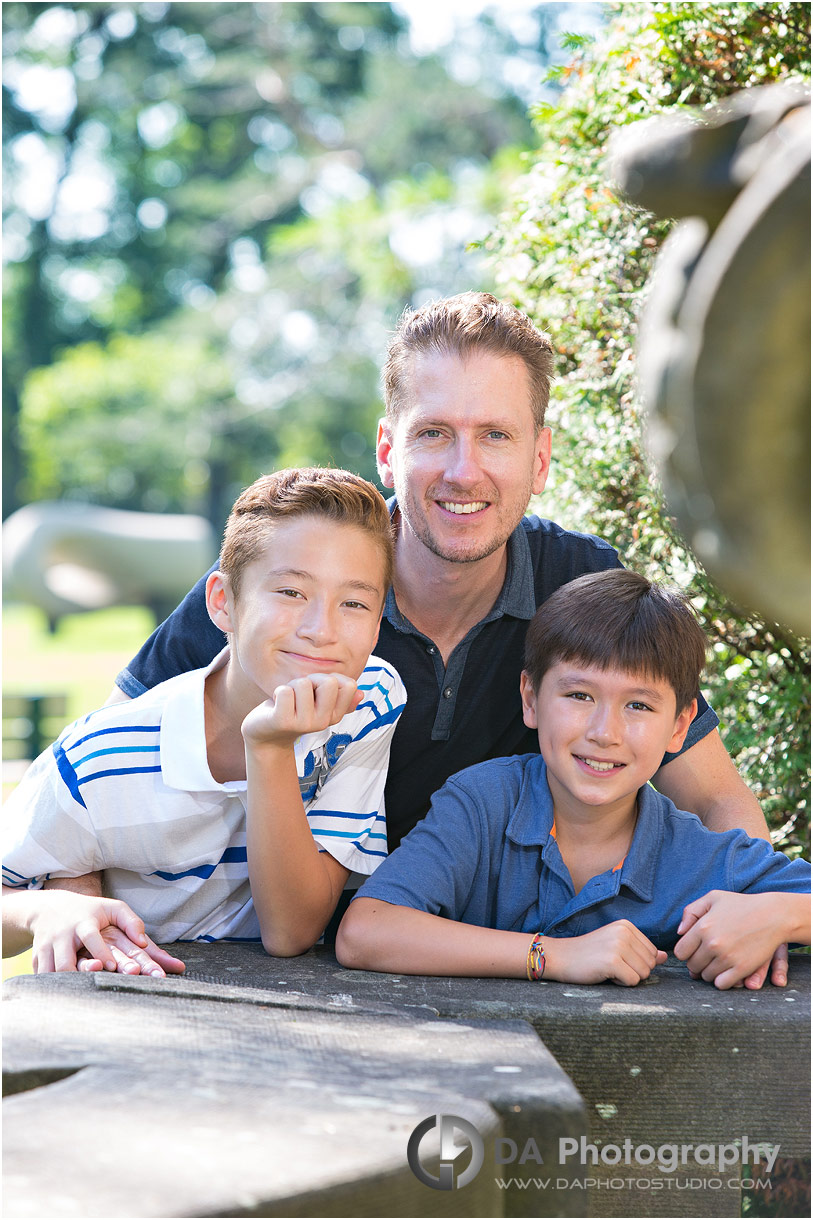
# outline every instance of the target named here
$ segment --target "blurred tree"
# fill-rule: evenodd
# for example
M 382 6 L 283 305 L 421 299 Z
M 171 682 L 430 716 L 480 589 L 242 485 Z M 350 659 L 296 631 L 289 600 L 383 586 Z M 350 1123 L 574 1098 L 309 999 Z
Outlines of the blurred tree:
M 208 334 L 208 358 L 232 369 L 250 398 L 236 413 L 261 410 L 249 387 L 308 361 L 305 298 L 322 316 L 316 330 L 341 332 L 347 367 L 335 380 L 344 383 L 371 358 L 369 342 L 351 354 L 356 315 L 318 286 L 323 280 L 340 294 L 344 276 L 325 275 L 316 249 L 277 268 L 278 250 L 264 266 L 265 247 L 277 226 L 324 219 L 331 209 L 381 209 L 378 194 L 395 178 L 434 175 L 440 202 L 451 188 L 444 180 L 484 174 L 489 161 L 503 145 L 527 143 L 531 129 L 518 98 L 455 81 L 438 56 L 417 57 L 407 49 L 405 20 L 384 3 L 146 3 L 8 4 L 3 6 L 7 274 L 5 282 L 4 453 L 6 512 L 23 498 L 42 494 L 42 462 L 29 472 L 18 448 L 17 418 L 22 387 L 30 369 L 52 363 L 61 349 L 80 343 L 105 343 L 113 334 L 151 330 L 188 310 L 185 325 Z M 354 388 L 335 401 L 335 414 L 349 417 L 343 435 L 366 433 L 375 374 L 368 370 L 360 385 L 362 416 L 354 420 Z M 383 292 L 392 315 L 416 285 L 403 267 Z M 285 323 L 283 346 L 260 375 L 245 366 Z M 228 466 L 246 438 L 238 427 L 218 458 Z M 222 512 L 223 488 L 214 485 L 208 498 L 213 515 Z M 303 446 L 274 441 L 266 460 Z M 26 428 L 30 454 L 38 441 L 36 414 Z M 236 305 L 241 293 L 257 312 L 247 320 Z M 319 425 L 303 417 L 304 432 L 316 437 Z M 379 239 L 369 262 L 379 260 L 387 239 Z M 132 506 L 138 505 L 139 477 L 134 478 Z M 271 393 L 278 403 L 286 378 Z M 244 477 L 238 462 L 230 481 Z
M 634 383 L 634 348 L 638 311 L 657 250 L 670 227 L 618 198 L 610 188 L 605 153 L 613 129 L 663 111 L 709 104 L 739 89 L 810 74 L 810 6 L 797 3 L 648 3 L 613 5 L 614 17 L 600 41 L 570 38 L 571 61 L 555 72 L 566 87 L 557 102 L 540 104 L 535 111 L 539 147 L 511 210 L 489 242 L 501 291 L 552 333 L 559 356 L 559 382 L 550 407 L 555 453 L 542 511 L 571 527 L 596 533 L 613 542 L 628 565 L 687 588 L 710 636 L 714 654 L 706 677 L 729 751 L 762 803 L 778 843 L 796 850 L 810 845 L 808 811 L 810 738 L 809 649 L 775 624 L 744 618 L 709 581 L 665 511 L 659 488 L 646 460 Z

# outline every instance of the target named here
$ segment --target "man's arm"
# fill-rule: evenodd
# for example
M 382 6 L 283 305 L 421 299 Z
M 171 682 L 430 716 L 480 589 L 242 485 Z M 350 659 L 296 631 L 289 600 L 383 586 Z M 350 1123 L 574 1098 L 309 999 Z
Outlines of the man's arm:
M 709 829 L 718 832 L 733 829 L 743 829 L 752 838 L 771 839 L 760 805 L 737 771 L 716 728 L 659 769 L 653 780 L 657 789 L 672 800 L 677 808 L 697 814 Z

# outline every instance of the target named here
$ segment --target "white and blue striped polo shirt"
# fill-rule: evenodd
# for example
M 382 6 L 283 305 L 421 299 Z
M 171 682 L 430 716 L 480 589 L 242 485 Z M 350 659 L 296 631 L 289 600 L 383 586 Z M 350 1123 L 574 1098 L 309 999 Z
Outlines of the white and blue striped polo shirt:
M 126 901 L 143 919 L 149 935 L 157 941 L 261 938 L 249 890 L 246 845 L 246 780 L 217 783 L 208 768 L 204 721 L 204 682 L 208 673 L 226 661 L 226 649 L 208 667 L 174 677 L 131 702 L 103 708 L 75 722 L 33 764 L 3 809 L 3 884 L 16 888 L 38 888 L 50 877 L 70 877 L 104 869 L 106 894 Z M 393 667 L 373 655 L 358 682 L 364 697 L 357 708 L 324 732 L 305 735 L 296 742 L 295 753 L 306 815 L 316 842 L 352 872 L 369 875 L 387 854 L 384 792 L 392 733 L 406 700 L 405 688 Z

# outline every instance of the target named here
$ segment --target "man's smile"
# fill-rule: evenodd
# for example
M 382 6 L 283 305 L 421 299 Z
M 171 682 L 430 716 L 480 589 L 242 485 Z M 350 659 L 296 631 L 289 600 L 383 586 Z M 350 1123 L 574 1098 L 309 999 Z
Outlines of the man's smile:
M 481 511 L 489 507 L 489 503 L 485 501 L 473 501 L 467 502 L 455 501 L 437 500 L 436 503 L 443 509 L 456 515 L 466 515 Z

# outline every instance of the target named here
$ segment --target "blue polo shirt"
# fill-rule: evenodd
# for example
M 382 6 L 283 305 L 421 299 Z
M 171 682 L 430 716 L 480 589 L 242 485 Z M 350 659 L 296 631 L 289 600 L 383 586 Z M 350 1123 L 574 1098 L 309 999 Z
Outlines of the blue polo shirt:
M 400 612 L 393 590 L 388 592 L 376 653 L 398 669 L 409 696 L 393 738 L 385 797 L 389 847 L 392 851 L 402 838 L 427 812 L 432 796 L 453 773 L 488 759 L 538 750 L 537 734 L 523 724 L 519 685 L 527 626 L 539 605 L 559 587 L 584 574 L 622 566 L 615 550 L 600 538 L 567 530 L 538 516 L 525 516 L 507 542 L 507 573 L 500 593 L 489 613 L 468 632 L 444 665 L 439 648 Z M 223 635 L 211 622 L 205 608 L 205 576 L 151 637 L 116 682 L 131 698 L 177 673 L 207 665 L 222 647 Z M 683 747 L 688 749 L 718 725 L 715 713 L 702 700 Z M 394 497 L 389 503 L 391 513 L 397 508 Z
M 628 919 L 661 949 L 672 949 L 677 939 L 677 930 L 685 905 L 714 889 L 736 892 L 809 892 L 811 868 L 805 860 L 790 860 L 765 841 L 750 838 L 740 829 L 717 834 L 706 829 L 695 815 L 677 810 L 672 802 L 647 785 L 638 792 L 638 817 L 632 843 L 621 867 L 592 878 L 577 895 L 552 832 L 554 810 L 544 761 L 539 754 L 488 761 L 456 775 L 435 795 L 428 815 L 359 890 L 358 897 L 378 899 L 477 926 L 560 937 L 578 937 L 619 919 Z

